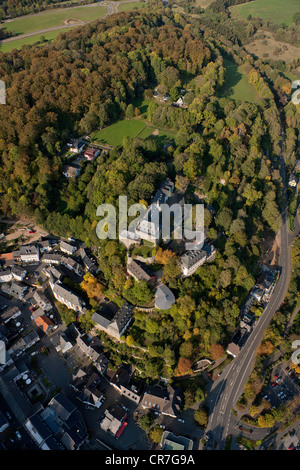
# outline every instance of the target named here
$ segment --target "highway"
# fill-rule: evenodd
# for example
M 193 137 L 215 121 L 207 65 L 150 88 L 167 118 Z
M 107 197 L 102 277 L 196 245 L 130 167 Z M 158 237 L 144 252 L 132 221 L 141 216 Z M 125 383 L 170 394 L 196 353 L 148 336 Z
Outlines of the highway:
M 255 325 L 252 332 L 240 352 L 222 372 L 218 378 L 213 384 L 208 397 L 209 411 L 210 409 L 208 425 L 206 430 L 210 436 L 206 446 L 208 450 L 213 449 L 224 450 L 225 446 L 226 438 L 228 434 L 233 433 L 236 426 L 236 420 L 232 413 L 233 408 L 243 392 L 244 388 L 253 369 L 257 350 L 263 338 L 265 331 L 269 324 L 273 316 L 278 310 L 284 299 L 287 292 L 290 280 L 292 268 L 291 261 L 291 247 L 294 239 L 299 232 L 299 224 L 296 216 L 295 221 L 295 232 L 291 234 L 288 227 L 287 204 L 286 194 L 287 188 L 284 149 L 284 134 L 282 129 L 280 164 L 280 168 L 284 189 L 283 194 L 284 198 L 284 202 L 281 214 L 283 222 L 279 232 L 280 247 L 279 264 L 281 272 L 279 278 L 269 302 L 267 306 Z

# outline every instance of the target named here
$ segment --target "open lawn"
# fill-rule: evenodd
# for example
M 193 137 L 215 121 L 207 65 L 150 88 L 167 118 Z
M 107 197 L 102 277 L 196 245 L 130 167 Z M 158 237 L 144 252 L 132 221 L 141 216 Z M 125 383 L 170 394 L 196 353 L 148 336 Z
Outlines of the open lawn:
M 68 31 L 70 29 L 58 29 L 60 30 L 50 31 L 43 34 L 38 34 L 34 35 L 24 38 L 16 39 L 12 41 L 6 43 L 0 44 L 0 51 L 5 53 L 8 52 L 12 51 L 14 49 L 20 49 L 24 45 L 31 45 L 37 43 L 41 40 L 42 36 L 46 41 L 50 41 L 56 38 L 58 35 L 60 33 Z
M 250 15 L 254 17 L 259 17 L 264 20 L 268 20 L 274 23 L 280 24 L 284 23 L 288 25 L 291 25 L 293 19 L 293 15 L 297 12 L 300 12 L 300 4 L 299 0 L 256 0 L 248 3 L 237 5 L 230 7 L 230 9 L 232 16 L 237 17 L 237 16 L 241 17 L 246 18 Z
M 145 139 L 153 135 L 162 142 L 174 138 L 176 134 L 175 131 L 157 129 L 153 126 L 149 125 L 141 119 L 137 118 L 138 119 L 125 119 L 117 122 L 109 126 L 91 134 L 92 141 L 99 142 L 113 146 L 118 146 L 122 145 L 124 137 L 138 137 L 142 139 Z
M 99 5 L 90 7 L 85 6 L 62 10 L 48 11 L 33 15 L 17 19 L 4 23 L 3 28 L 13 32 L 15 35 L 26 34 L 47 29 L 53 27 L 64 25 L 66 20 L 78 20 L 83 22 L 95 20 L 102 17 L 107 13 L 107 9 L 104 7 Z
M 256 102 L 259 98 L 255 89 L 248 81 L 247 78 L 239 66 L 224 57 L 224 63 L 226 67 L 226 79 L 224 84 L 219 94 L 222 97 L 232 98 L 231 99 L 244 101 L 251 102 Z
M 139 1 L 132 3 L 126 3 L 118 5 L 118 11 L 129 11 L 137 8 L 138 9 L 147 7 L 145 2 L 137 2 Z
M 93 140 L 105 143 L 109 145 L 115 146 L 122 145 L 123 137 L 135 137 L 145 128 L 145 124 L 143 121 L 132 119 L 125 119 L 115 123 L 92 134 L 91 137 Z

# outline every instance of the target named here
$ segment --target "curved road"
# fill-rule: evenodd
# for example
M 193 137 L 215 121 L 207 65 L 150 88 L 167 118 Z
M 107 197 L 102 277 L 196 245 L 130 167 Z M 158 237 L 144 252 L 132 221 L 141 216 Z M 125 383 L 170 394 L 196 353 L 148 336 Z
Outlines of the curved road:
M 287 188 L 284 152 L 284 134 L 282 129 L 281 151 L 280 160 L 280 169 L 284 187 L 284 207 L 281 213 L 282 217 L 283 223 L 280 229 L 280 249 L 279 264 L 281 272 L 271 298 L 263 313 L 259 318 L 245 344 L 238 355 L 232 361 L 222 372 L 220 376 L 213 385 L 208 398 L 210 412 L 208 425 L 206 430 L 210 436 L 206 446 L 208 450 L 216 448 L 224 451 L 226 438 L 229 432 L 231 434 L 236 426 L 236 420 L 232 413 L 233 408 L 243 391 L 246 383 L 253 369 L 256 355 L 256 351 L 262 340 L 265 332 L 273 316 L 279 308 L 283 301 L 287 292 L 290 280 L 292 268 L 291 263 L 291 246 L 293 241 L 299 230 L 299 224 L 297 220 L 294 234 L 290 233 L 288 227 L 287 205 L 286 200 L 286 192 Z

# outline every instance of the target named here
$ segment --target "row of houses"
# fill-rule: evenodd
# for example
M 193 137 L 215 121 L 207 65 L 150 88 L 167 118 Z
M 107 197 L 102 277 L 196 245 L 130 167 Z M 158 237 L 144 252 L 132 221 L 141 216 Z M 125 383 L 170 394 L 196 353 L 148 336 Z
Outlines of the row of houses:
M 256 319 L 255 313 L 251 310 L 254 304 L 257 303 L 265 307 L 275 286 L 277 271 L 274 271 L 264 266 L 257 280 L 255 285 L 251 290 L 240 310 L 240 324 L 227 348 L 227 353 L 235 357 L 238 355 L 253 329 Z

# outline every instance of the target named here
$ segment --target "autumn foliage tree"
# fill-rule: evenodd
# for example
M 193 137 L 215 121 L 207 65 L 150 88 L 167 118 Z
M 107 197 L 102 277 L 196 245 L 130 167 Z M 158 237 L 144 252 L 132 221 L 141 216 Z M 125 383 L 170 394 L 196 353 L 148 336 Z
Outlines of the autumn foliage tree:
M 180 357 L 177 367 L 180 375 L 184 375 L 188 373 L 190 370 L 192 365 L 192 361 L 189 359 L 184 357 Z
M 81 287 L 86 293 L 90 300 L 91 299 L 97 299 L 102 296 L 104 287 L 91 273 L 86 273 L 84 276 L 84 280 L 82 281 L 80 285 Z

